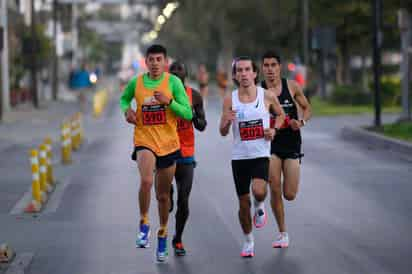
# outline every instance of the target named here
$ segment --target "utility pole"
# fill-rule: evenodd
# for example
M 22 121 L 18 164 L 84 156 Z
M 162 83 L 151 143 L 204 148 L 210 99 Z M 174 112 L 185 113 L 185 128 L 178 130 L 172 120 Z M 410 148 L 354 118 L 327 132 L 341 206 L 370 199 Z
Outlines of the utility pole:
M 400 68 L 401 70 L 401 77 L 402 99 L 402 112 L 401 116 L 399 120 L 411 120 L 411 115 L 409 97 L 409 54 L 408 50 L 411 42 L 411 17 L 409 13 L 406 9 L 402 8 L 398 11 L 398 23 L 400 31 L 401 37 L 401 48 L 402 60 Z
M 3 119 L 3 108 L 2 103 L 3 105 L 2 92 L 2 84 L 0 84 L 0 123 Z M 3 29 L 1 25 L 0 26 L 0 60 L 2 55 L 3 49 Z M 0 64 L 0 83 L 3 83 L 2 78 L 2 67 Z
M 37 109 L 39 106 L 39 102 L 37 88 L 37 60 L 36 55 L 38 48 L 36 35 L 35 14 L 35 5 L 34 1 L 36 0 L 31 0 L 31 48 L 30 46 L 31 54 L 31 68 L 30 66 L 31 72 L 31 90 L 32 94 L 33 104 Z
M 309 30 L 309 0 L 301 0 L 302 2 L 302 16 L 302 35 L 303 33 L 302 40 L 303 60 L 303 64 L 306 66 L 310 65 L 309 64 L 309 38 L 308 34 Z
M 58 69 L 58 58 L 57 49 L 58 45 L 57 28 L 57 21 L 58 13 L 57 0 L 53 0 L 53 35 L 54 41 L 53 60 L 52 81 L 52 97 L 54 101 L 56 101 L 58 97 L 58 78 L 59 74 Z
M 0 115 L 6 113 L 10 108 L 10 95 L 9 72 L 9 65 L 8 42 L 8 19 L 7 0 L 0 0 L 0 27 L 2 30 L 0 34 L 1 36 L 0 40 L 2 40 L 2 48 L 0 51 L 0 55 L 1 79 L 0 86 L 1 84 L 0 93 Z
M 382 4 L 381 0 L 372 0 L 373 20 L 373 61 L 374 83 L 374 90 L 375 98 L 374 102 L 375 106 L 375 120 L 374 127 L 381 127 L 381 101 L 380 97 L 381 89 L 380 81 L 381 71 L 381 56 L 382 34 L 381 28 L 382 10 Z
M 74 1 L 72 4 L 72 23 L 71 21 L 72 27 L 72 64 L 73 66 L 77 66 L 78 65 L 77 62 L 78 52 L 77 54 L 78 48 L 78 7 L 76 3 Z

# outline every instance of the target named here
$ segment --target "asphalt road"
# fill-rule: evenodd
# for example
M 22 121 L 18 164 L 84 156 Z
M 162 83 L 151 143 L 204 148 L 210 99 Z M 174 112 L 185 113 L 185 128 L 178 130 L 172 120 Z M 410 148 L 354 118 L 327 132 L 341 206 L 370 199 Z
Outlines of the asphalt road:
M 295 201 L 286 203 L 286 220 L 291 242 L 289 248 L 281 250 L 271 248 L 277 229 L 272 214 L 264 228 L 254 232 L 256 255 L 253 259 L 244 259 L 239 256 L 243 238 L 237 217 L 237 200 L 230 167 L 231 137 L 222 138 L 218 133 L 218 123 L 220 108 L 218 100 L 212 98 L 208 103 L 207 117 L 209 124 L 206 132 L 197 134 L 197 152 L 198 166 L 195 171 L 195 180 L 190 202 L 191 214 L 184 235 L 184 240 L 188 253 L 186 257 L 175 257 L 171 249 L 168 262 L 161 264 L 155 262 L 155 232 L 151 237 L 151 247 L 147 249 L 135 249 L 135 243 L 138 219 L 137 194 L 139 179 L 136 164 L 130 160 L 132 128 L 125 123 L 116 102 L 110 104 L 103 118 L 96 122 L 91 122 L 87 130 L 87 142 L 77 154 L 73 165 L 59 171 L 60 184 L 55 194 L 57 198 L 38 216 L 0 214 L 0 238 L 10 243 L 20 252 L 30 252 L 34 255 L 28 274 L 87 274 L 210 273 L 241 274 L 245 273 L 318 274 L 369 273 L 374 274 L 411 273 L 412 238 L 410 234 L 412 227 L 412 179 L 412 164 L 395 154 L 347 143 L 339 139 L 337 127 L 352 120 L 356 122 L 358 118 L 316 118 L 309 122 L 303 132 L 305 156 L 302 163 L 302 176 L 299 193 Z M 152 198 L 150 216 L 153 229 L 158 225 L 156 203 Z M 169 233 L 174 232 L 174 218 L 171 214 Z M 271 213 L 269 205 L 266 200 L 266 210 Z

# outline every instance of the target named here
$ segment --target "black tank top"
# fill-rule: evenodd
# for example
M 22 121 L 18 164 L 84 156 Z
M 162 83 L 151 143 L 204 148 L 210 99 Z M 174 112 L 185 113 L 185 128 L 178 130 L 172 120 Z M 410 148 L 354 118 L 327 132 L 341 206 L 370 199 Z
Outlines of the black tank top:
M 277 152 L 282 153 L 301 153 L 301 137 L 300 130 L 294 131 L 289 125 L 289 120 L 293 119 L 298 120 L 298 113 L 296 104 L 290 93 L 286 78 L 281 78 L 282 88 L 281 93 L 278 97 L 279 102 L 283 109 L 285 113 L 286 117 L 284 122 L 281 127 L 278 131 L 274 139 L 271 144 L 271 152 L 272 154 Z M 267 87 L 265 81 L 262 81 L 261 86 L 266 89 Z M 275 117 L 272 113 L 270 118 L 274 119 Z

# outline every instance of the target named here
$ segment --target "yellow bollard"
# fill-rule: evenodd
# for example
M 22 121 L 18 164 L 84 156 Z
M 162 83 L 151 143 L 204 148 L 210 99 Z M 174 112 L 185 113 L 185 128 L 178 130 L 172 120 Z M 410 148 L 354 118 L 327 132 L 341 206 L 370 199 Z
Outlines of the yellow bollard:
M 47 176 L 50 187 L 53 187 L 54 183 L 53 169 L 52 156 L 52 142 L 51 138 L 47 137 L 44 142 L 46 146 L 47 158 Z
M 93 103 L 94 115 L 96 118 L 99 117 L 102 113 L 107 103 L 108 97 L 106 90 L 103 90 L 96 92 L 95 96 L 94 94 Z
M 71 141 L 71 128 L 69 123 L 68 122 L 64 122 L 62 126 L 61 135 L 61 147 L 62 163 L 65 164 L 69 164 L 72 162 L 71 157 L 72 146 Z
M 51 189 L 48 183 L 47 172 L 47 149 L 45 144 L 41 144 L 43 145 L 40 145 L 39 159 L 40 167 L 40 187 L 43 192 L 51 192 Z
M 77 141 L 77 122 L 75 116 L 75 115 L 71 117 L 70 122 L 71 136 L 72 150 L 77 151 L 79 147 Z
M 80 113 L 76 113 L 75 115 L 76 125 L 76 131 L 75 133 L 76 143 L 79 149 L 81 145 L 81 128 Z
M 82 143 L 83 145 L 84 138 L 83 121 L 83 117 L 81 112 L 79 112 L 78 115 L 78 136 L 80 146 Z
M 30 152 L 31 174 L 32 172 L 32 201 L 27 207 L 25 211 L 28 212 L 35 212 L 40 210 L 43 199 L 42 200 L 42 195 L 40 186 L 39 165 L 38 154 L 38 150 L 34 149 L 30 151 Z
M 11 263 L 11 262 L 15 256 L 15 253 L 13 249 L 6 243 L 2 243 L 0 246 L 0 263 Z

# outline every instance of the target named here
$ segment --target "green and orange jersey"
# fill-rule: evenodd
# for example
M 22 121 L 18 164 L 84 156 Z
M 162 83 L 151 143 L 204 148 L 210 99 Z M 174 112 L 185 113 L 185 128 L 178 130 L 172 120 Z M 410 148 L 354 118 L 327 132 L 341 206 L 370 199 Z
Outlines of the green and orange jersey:
M 180 148 L 179 138 L 177 132 L 177 116 L 187 120 L 192 120 L 192 111 L 190 103 L 184 87 L 180 79 L 175 76 L 165 72 L 160 78 L 155 80 L 150 78 L 147 74 L 140 75 L 131 80 L 126 87 L 120 99 L 120 107 L 124 113 L 130 107 L 131 101 L 135 99 L 137 108 L 136 111 L 136 120 L 134 142 L 135 146 L 144 146 L 149 148 L 158 156 L 163 156 L 172 153 Z M 155 91 L 160 91 L 168 97 L 173 98 L 172 103 L 168 106 L 161 104 L 154 99 L 153 95 Z

